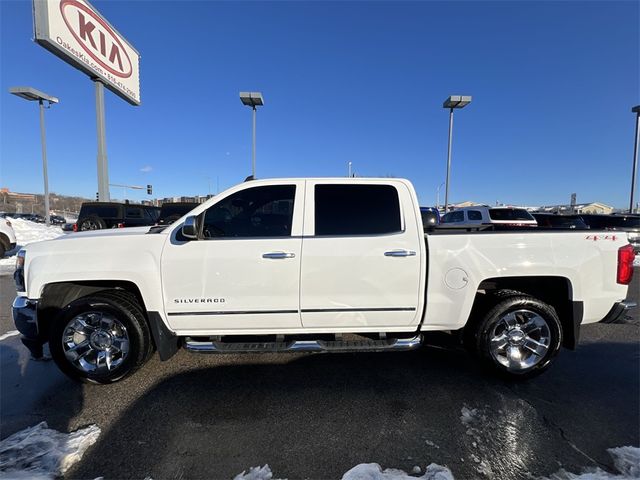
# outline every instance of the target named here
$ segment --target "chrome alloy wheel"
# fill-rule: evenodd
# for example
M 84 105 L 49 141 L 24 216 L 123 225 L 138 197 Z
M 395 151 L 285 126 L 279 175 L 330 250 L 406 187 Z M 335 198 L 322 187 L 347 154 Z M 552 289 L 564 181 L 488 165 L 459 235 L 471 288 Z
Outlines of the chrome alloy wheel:
M 551 335 L 549 326 L 544 318 L 534 311 L 521 309 L 504 314 L 496 323 L 490 332 L 490 353 L 495 360 L 509 370 L 515 372 L 527 370 L 539 363 L 549 350 L 551 341 Z
M 78 315 L 71 319 L 65 328 L 62 339 L 63 351 L 68 361 L 76 368 L 85 373 L 106 373 L 120 366 L 127 357 L 129 350 L 129 337 L 125 326 L 112 315 L 98 311 L 90 311 Z

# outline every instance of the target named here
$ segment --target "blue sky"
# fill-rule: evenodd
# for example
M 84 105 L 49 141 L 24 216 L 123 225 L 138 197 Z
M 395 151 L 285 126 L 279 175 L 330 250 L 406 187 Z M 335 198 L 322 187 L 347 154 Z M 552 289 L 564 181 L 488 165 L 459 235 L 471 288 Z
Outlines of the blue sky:
M 107 146 L 111 183 L 154 184 L 154 196 L 201 194 L 234 185 L 250 173 L 251 114 L 237 99 L 240 90 L 262 90 L 266 105 L 258 111 L 257 177 L 344 176 L 351 160 L 358 175 L 407 177 L 415 183 L 422 205 L 435 204 L 436 190 L 445 177 L 448 116 L 441 103 L 450 94 L 473 94 L 473 103 L 455 114 L 451 199 L 534 205 L 569 201 L 570 193 L 577 192 L 579 201 L 601 201 L 621 208 L 628 203 L 634 127 L 633 105 L 640 103 L 640 2 L 624 2 L 506 2 L 264 2 L 110 1 L 92 2 L 141 53 L 141 106 L 135 108 L 108 91 L 106 95 Z M 94 197 L 96 189 L 96 139 L 93 83 L 83 74 L 32 42 L 31 1 L 1 1 L 0 6 L 0 185 L 15 191 L 42 191 L 37 107 L 7 93 L 9 86 L 29 85 L 59 97 L 61 102 L 46 113 L 51 191 Z M 132 193 L 131 198 L 145 199 L 144 193 Z

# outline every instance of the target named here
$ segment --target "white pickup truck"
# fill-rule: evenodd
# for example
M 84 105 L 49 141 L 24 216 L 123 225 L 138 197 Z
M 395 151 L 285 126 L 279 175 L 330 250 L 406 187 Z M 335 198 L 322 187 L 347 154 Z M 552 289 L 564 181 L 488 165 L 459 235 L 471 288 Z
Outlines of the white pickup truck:
M 632 304 L 624 301 L 632 274 L 633 250 L 623 235 L 594 231 L 437 232 L 424 234 L 416 193 L 407 179 L 331 179 L 251 180 L 223 192 L 169 226 L 83 232 L 29 245 L 19 253 L 15 277 L 18 293 L 13 306 L 14 320 L 33 356 L 39 357 L 46 342 L 57 365 L 72 378 L 99 383 L 115 382 L 138 369 L 156 349 L 164 361 L 181 348 L 206 353 L 269 352 L 326 352 L 410 350 L 420 346 L 427 331 L 448 331 L 485 364 L 510 377 L 528 377 L 548 367 L 561 347 L 576 348 L 581 324 L 615 320 Z

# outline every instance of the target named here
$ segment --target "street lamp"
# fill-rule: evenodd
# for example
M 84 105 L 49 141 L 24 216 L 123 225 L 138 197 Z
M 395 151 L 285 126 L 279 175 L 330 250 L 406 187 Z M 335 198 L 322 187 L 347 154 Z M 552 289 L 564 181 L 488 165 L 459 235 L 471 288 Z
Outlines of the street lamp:
M 252 178 L 255 179 L 256 175 L 256 110 L 258 106 L 263 106 L 264 104 L 263 98 L 261 92 L 240 92 L 239 94 L 241 102 L 246 106 L 252 107 L 253 113 L 253 124 L 252 147 Z
M 443 108 L 450 108 L 449 125 L 448 148 L 445 196 L 445 205 L 444 212 L 447 213 L 448 207 L 449 184 L 451 161 L 452 140 L 453 116 L 454 109 L 463 108 L 471 102 L 472 98 L 471 96 L 467 96 L 453 95 L 455 96 L 450 96 L 443 102 Z
M 630 202 L 629 213 L 633 213 L 634 205 L 634 199 L 635 189 L 637 170 L 638 156 L 638 152 L 640 140 L 640 104 L 632 108 L 632 112 L 636 114 L 636 121 L 635 136 L 634 151 L 632 173 L 632 178 L 630 198 Z
M 41 141 L 43 168 L 44 190 L 44 199 L 45 221 L 46 225 L 50 225 L 49 198 L 47 161 L 46 142 L 44 116 L 44 102 L 48 103 L 47 109 L 53 104 L 59 102 L 58 98 L 51 96 L 31 87 L 13 87 L 9 89 L 10 93 L 29 101 L 38 101 L 40 108 L 40 119 Z

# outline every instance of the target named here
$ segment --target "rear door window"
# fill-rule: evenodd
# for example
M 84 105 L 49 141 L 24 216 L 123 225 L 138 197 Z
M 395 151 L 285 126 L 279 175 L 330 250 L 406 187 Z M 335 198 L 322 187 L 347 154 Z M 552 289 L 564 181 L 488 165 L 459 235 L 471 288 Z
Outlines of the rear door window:
M 468 212 L 467 210 L 468 220 L 471 221 L 481 221 L 482 219 L 482 214 L 480 211 L 474 210 L 469 210 Z
M 402 230 L 399 198 L 397 189 L 390 185 L 321 185 L 315 185 L 315 235 L 344 236 L 371 235 L 389 234 L 398 232 Z
M 103 218 L 119 218 L 119 207 L 116 205 L 84 205 L 81 209 L 80 217 L 97 216 Z

